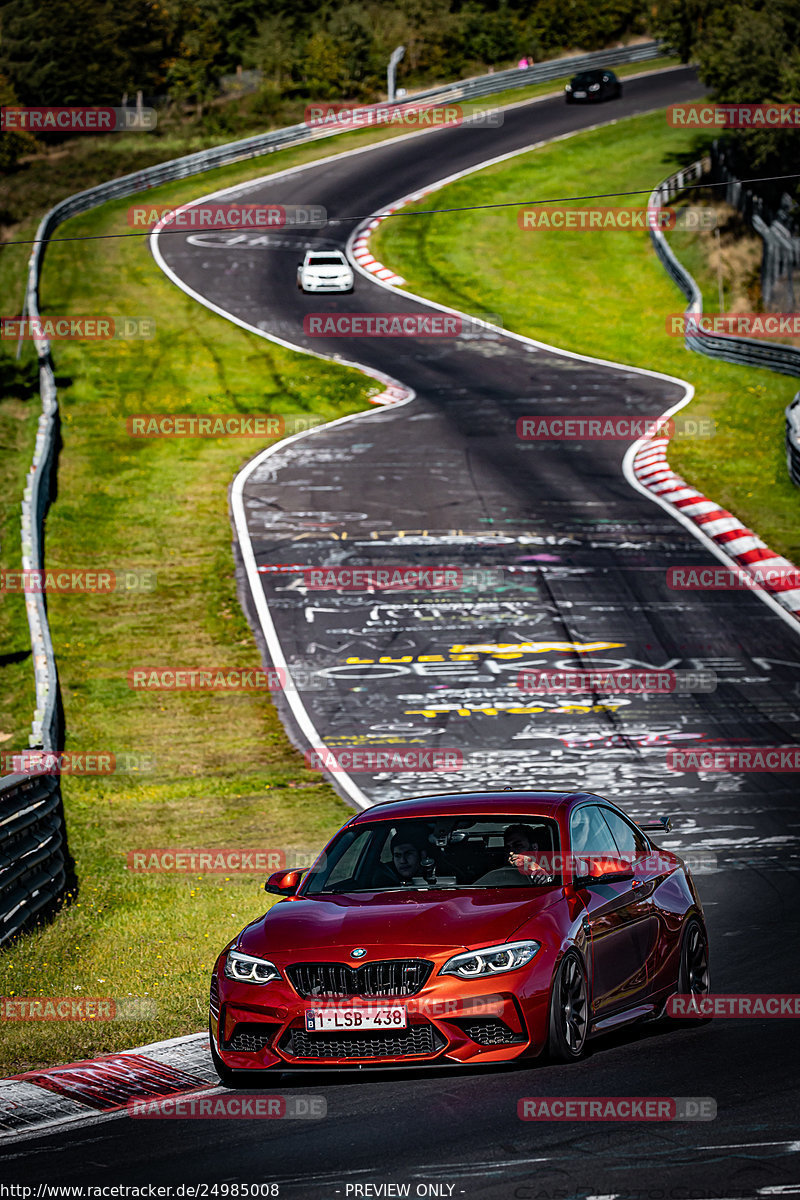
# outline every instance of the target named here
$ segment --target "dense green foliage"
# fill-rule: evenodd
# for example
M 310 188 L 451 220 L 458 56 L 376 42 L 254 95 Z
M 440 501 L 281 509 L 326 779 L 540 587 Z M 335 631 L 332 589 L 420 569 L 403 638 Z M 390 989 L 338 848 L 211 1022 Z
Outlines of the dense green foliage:
M 722 103 L 796 103 L 800 90 L 800 6 L 796 0 L 741 0 L 721 6 L 716 0 L 659 0 L 655 32 L 665 37 L 685 61 L 697 61 L 702 80 L 710 89 L 713 100 Z M 786 128 L 782 130 L 753 130 L 732 132 L 728 138 L 734 152 L 737 173 L 741 176 L 776 176 L 800 172 L 800 131 Z M 790 179 L 763 185 L 759 190 L 774 203 L 784 190 L 800 198 L 800 181 Z
M 296 90 L 318 98 L 373 98 L 384 85 L 387 59 L 394 46 L 404 45 L 407 52 L 398 72 L 398 83 L 415 83 L 512 65 L 521 56 L 538 59 L 571 49 L 592 50 L 645 31 L 650 8 L 643 0 L 499 0 L 354 0 L 339 5 L 313 0 L 301 7 L 284 0 L 133 0 L 122 6 L 108 0 L 8 0 L 0 6 L 0 65 L 23 102 L 30 104 L 119 103 L 121 95 L 141 89 L 149 96 L 162 95 L 205 102 L 215 93 L 219 77 L 241 65 L 263 70 L 265 89 Z

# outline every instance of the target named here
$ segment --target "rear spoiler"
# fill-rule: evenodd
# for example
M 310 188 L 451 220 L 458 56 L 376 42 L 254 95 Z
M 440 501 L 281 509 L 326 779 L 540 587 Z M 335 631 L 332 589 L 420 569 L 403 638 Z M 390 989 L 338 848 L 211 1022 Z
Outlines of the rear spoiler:
M 660 817 L 656 822 L 637 822 L 640 829 L 645 832 L 659 833 L 670 832 L 672 827 L 670 816 Z

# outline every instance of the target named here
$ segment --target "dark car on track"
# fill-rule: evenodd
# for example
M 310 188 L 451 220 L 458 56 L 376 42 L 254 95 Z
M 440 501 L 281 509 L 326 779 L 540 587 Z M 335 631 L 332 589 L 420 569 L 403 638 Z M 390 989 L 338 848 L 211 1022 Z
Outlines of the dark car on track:
M 323 1067 L 493 1063 L 541 1056 L 568 1062 L 581 1058 L 590 1037 L 632 1022 L 662 1019 L 670 995 L 708 992 L 708 944 L 703 911 L 689 869 L 676 854 L 653 845 L 647 830 L 667 831 L 670 824 L 636 825 L 617 805 L 594 794 L 508 791 L 435 795 L 376 805 L 347 821 L 308 873 L 290 869 L 271 876 L 265 889 L 283 899 L 241 931 L 220 953 L 211 979 L 210 1036 L 213 1060 L 222 1081 L 230 1085 L 246 1082 L 249 1072 Z
M 622 84 L 612 70 L 604 69 L 594 69 L 578 73 L 565 87 L 565 98 L 567 103 L 580 102 L 592 103 L 610 99 L 620 98 L 622 94 Z

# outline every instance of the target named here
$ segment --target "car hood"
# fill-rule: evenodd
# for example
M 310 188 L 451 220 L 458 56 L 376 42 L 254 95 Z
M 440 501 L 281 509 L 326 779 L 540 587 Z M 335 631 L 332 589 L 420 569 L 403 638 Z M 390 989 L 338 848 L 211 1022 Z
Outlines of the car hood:
M 350 267 L 344 264 L 340 266 L 332 267 L 334 266 L 323 267 L 307 266 L 303 269 L 306 274 L 318 276 L 322 278 L 333 277 L 346 272 L 350 272 Z
M 554 885 L 533 892 L 509 889 L 409 893 L 404 891 L 348 895 L 317 896 L 283 900 L 242 931 L 236 943 L 246 953 L 278 959 L 286 963 L 305 960 L 317 953 L 323 960 L 346 959 L 355 946 L 378 951 L 382 958 L 395 955 L 412 956 L 422 949 L 444 951 L 499 943 L 510 939 L 517 929 L 563 897 L 563 889 Z

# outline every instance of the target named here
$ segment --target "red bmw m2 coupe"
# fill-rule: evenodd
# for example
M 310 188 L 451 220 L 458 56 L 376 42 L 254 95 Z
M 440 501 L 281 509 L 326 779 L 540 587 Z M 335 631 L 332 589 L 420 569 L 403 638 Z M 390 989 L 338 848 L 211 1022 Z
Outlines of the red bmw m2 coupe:
M 670 995 L 708 992 L 708 943 L 703 912 L 689 869 L 675 853 L 655 847 L 649 833 L 669 831 L 669 820 L 638 826 L 617 805 L 594 794 L 507 791 L 426 796 L 378 805 L 355 816 L 336 834 L 309 872 L 283 871 L 270 877 L 265 889 L 283 899 L 238 933 L 218 957 L 210 984 L 210 1036 L 213 1059 L 222 1082 L 233 1086 L 253 1079 L 252 1072 L 329 1067 L 494 1063 L 546 1055 L 557 1061 L 579 1060 L 590 1037 L 627 1023 L 661 1018 Z

